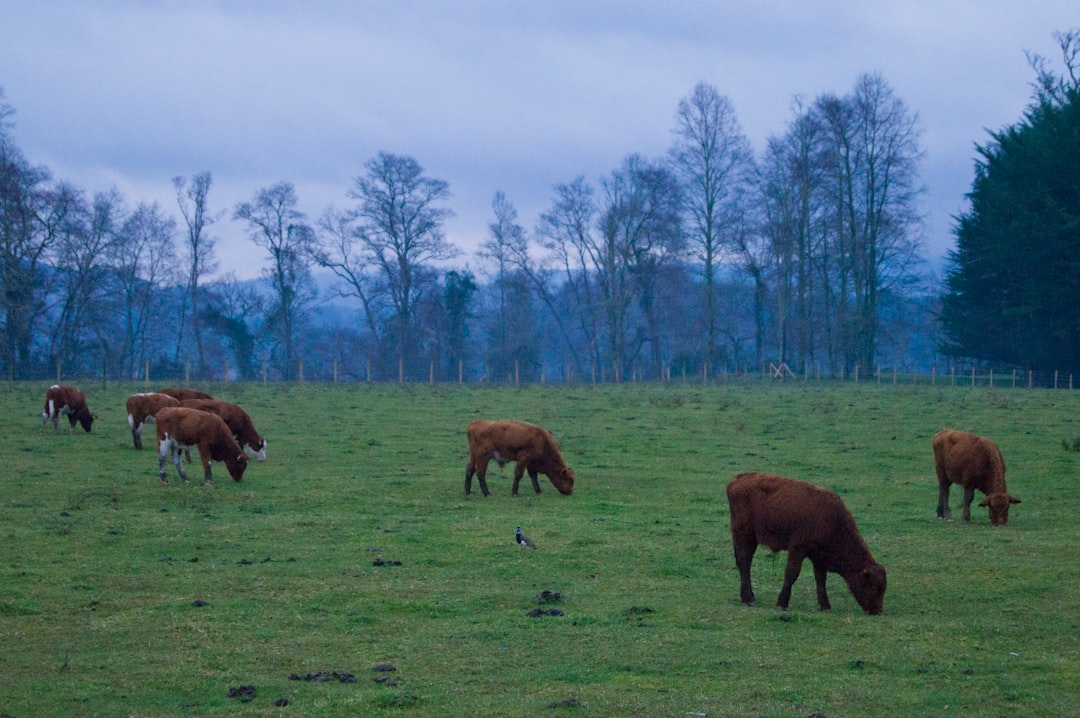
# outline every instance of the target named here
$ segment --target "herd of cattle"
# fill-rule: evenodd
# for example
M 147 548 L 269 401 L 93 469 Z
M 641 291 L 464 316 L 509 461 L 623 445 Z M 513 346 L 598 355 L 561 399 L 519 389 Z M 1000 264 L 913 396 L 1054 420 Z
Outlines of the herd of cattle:
M 831 609 L 825 586 L 828 572 L 839 573 L 866 614 L 881 614 L 886 586 L 886 569 L 873 558 L 848 509 L 836 493 L 803 481 L 757 472 L 737 474 L 726 486 L 735 559 L 740 576 L 740 598 L 745 605 L 755 603 L 749 570 L 758 545 L 789 553 L 777 607 L 786 610 L 804 559 L 812 561 L 820 610 Z M 134 394 L 127 399 L 128 420 L 135 448 L 142 449 L 141 432 L 145 423 L 156 424 L 160 479 L 167 484 L 165 462 L 170 458 L 186 483 L 181 454 L 197 447 L 203 465 L 205 485 L 211 484 L 211 461 L 224 462 L 234 481 L 241 480 L 250 455 L 260 461 L 266 458 L 266 441 L 256 433 L 248 414 L 239 407 L 192 389 L 166 388 L 154 393 Z M 512 495 L 516 496 L 523 475 L 527 470 L 535 492 L 540 493 L 538 474 L 545 474 L 561 494 L 572 495 L 575 475 L 567 465 L 552 434 L 542 427 L 523 422 L 479 420 L 467 426 L 469 455 L 465 475 L 465 495 L 470 494 L 474 474 L 485 497 L 489 495 L 485 474 L 491 459 L 501 467 L 515 461 Z M 954 483 L 963 488 L 963 522 L 970 522 L 970 508 L 976 489 L 986 496 L 977 506 L 988 507 L 991 525 L 1007 526 L 1010 505 L 1021 502 L 1006 491 L 1004 461 L 998 446 L 988 438 L 946 428 L 933 436 L 932 445 L 939 490 L 937 517 L 950 521 L 949 488 Z M 74 387 L 55 385 L 47 389 L 41 429 L 51 420 L 58 431 L 59 416 L 68 415 L 73 434 L 77 422 L 89 433 L 94 419 L 82 393 Z M 522 544 L 519 526 L 516 542 Z
M 171 459 L 184 483 L 188 481 L 180 456 L 197 448 L 204 471 L 204 483 L 209 486 L 212 481 L 211 463 L 215 461 L 224 463 L 231 477 L 240 482 L 248 462 L 248 453 L 259 462 L 266 458 L 266 441 L 257 433 L 247 412 L 237 405 L 215 399 L 205 392 L 183 388 L 166 388 L 153 393 L 140 393 L 129 396 L 125 404 L 135 449 L 142 449 L 142 431 L 145 424 L 155 423 L 158 447 L 159 475 L 163 483 L 167 483 L 165 463 Z M 90 412 L 84 394 L 73 386 L 53 385 L 47 390 L 42 418 L 41 433 L 50 420 L 58 432 L 60 416 L 68 415 L 71 434 L 79 422 L 88 433 L 95 418 Z

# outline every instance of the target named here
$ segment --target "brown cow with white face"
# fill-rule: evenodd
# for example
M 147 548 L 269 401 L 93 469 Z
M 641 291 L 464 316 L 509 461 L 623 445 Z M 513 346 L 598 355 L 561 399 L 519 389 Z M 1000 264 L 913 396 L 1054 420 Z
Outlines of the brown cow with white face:
M 936 515 L 943 520 L 952 520 L 949 505 L 950 485 L 955 483 L 963 487 L 963 501 L 962 522 L 970 522 L 970 507 L 976 489 L 986 496 L 977 506 L 988 507 L 992 526 L 1007 526 L 1010 505 L 1022 502 L 1008 493 L 1005 481 L 1005 463 L 1000 450 L 996 443 L 989 439 L 975 434 L 948 429 L 936 433 L 932 440 L 936 472 L 939 484 L 939 498 Z
M 61 415 L 67 415 L 70 423 L 70 434 L 74 434 L 76 422 L 80 423 L 86 432 L 90 433 L 92 423 L 96 417 L 90 413 L 84 394 L 77 387 L 62 385 L 51 385 L 47 391 L 39 434 L 43 434 L 47 421 L 52 421 L 54 425 L 54 431 L 58 431 L 58 423 Z
M 831 610 L 826 590 L 827 572 L 835 572 L 842 576 L 865 614 L 881 614 L 886 586 L 886 569 L 875 561 L 858 531 L 852 515 L 835 492 L 804 482 L 765 473 L 744 473 L 734 477 L 726 486 L 731 518 L 731 530 L 737 567 L 740 574 L 740 596 L 743 604 L 752 605 L 755 600 L 751 582 L 751 562 L 759 544 L 776 551 L 786 550 L 788 554 L 783 586 L 777 600 L 777 608 L 787 610 L 793 584 L 799 576 L 804 559 L 809 558 L 813 564 L 820 610 Z
M 542 427 L 518 421 L 506 420 L 493 421 L 479 420 L 468 424 L 467 431 L 469 454 L 465 479 L 465 494 L 470 495 L 473 474 L 477 476 L 484 496 L 490 495 L 486 482 L 486 472 L 489 461 L 493 458 L 501 467 L 510 461 L 516 462 L 512 494 L 517 497 L 519 482 L 527 469 L 536 493 L 541 491 L 538 481 L 538 473 L 544 473 L 561 494 L 572 495 L 575 479 L 573 471 L 567 466 L 551 433 Z
M 168 484 L 165 473 L 165 462 L 170 455 L 182 480 L 187 483 L 188 479 L 182 465 L 181 451 L 198 448 L 204 471 L 204 484 L 211 485 L 211 460 L 224 462 L 231 477 L 237 482 L 241 481 L 248 462 L 248 457 L 240 447 L 223 419 L 215 414 L 185 407 L 165 407 L 158 412 L 156 418 L 156 431 L 159 447 L 159 475 L 163 483 Z
M 128 414 L 128 421 L 132 434 L 135 449 L 143 450 L 141 435 L 144 424 L 149 423 L 154 423 L 157 412 L 161 409 L 168 406 L 177 406 L 181 403 L 173 397 L 160 393 L 139 393 L 129 396 L 126 402 L 126 407 Z
M 267 445 L 265 439 L 258 434 L 254 428 L 252 420 L 246 411 L 237 405 L 223 401 L 211 399 L 192 399 L 179 402 L 181 406 L 211 412 L 221 417 L 232 432 L 238 443 L 257 461 L 265 461 Z

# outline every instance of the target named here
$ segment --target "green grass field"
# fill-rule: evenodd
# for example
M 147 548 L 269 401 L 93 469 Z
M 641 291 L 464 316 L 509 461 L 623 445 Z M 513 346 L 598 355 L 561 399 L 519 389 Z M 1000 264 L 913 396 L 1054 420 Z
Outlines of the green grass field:
M 215 396 L 244 405 L 268 441 L 268 459 L 251 465 L 239 485 L 215 464 L 215 486 L 205 488 L 197 463 L 186 486 L 169 465 L 169 486 L 159 483 L 152 439 L 143 453 L 133 450 L 123 402 L 139 385 L 82 384 L 97 419 L 92 434 L 38 433 L 45 382 L 0 390 L 0 517 L 0 716 L 408 715 L 485 716 L 631 715 L 654 716 L 786 716 L 1075 715 L 1080 701 L 1080 452 L 1063 448 L 1080 436 L 1080 395 L 1068 391 L 874 386 L 548 386 L 490 388 L 371 385 L 210 385 Z M 890 580 L 882 616 L 864 616 L 838 575 L 829 576 L 832 612 L 819 612 L 808 561 L 784 615 L 774 608 L 785 560 L 760 550 L 753 567 L 757 606 L 740 605 L 724 487 L 732 474 L 769 470 L 839 491 Z M 464 497 L 465 425 L 474 418 L 517 418 L 545 425 L 555 434 L 578 478 L 573 497 L 560 496 L 543 476 L 540 496 L 523 480 L 520 497 L 511 498 L 512 465 L 488 470 L 492 497 Z M 1009 492 L 1021 498 L 1004 529 L 991 529 L 985 509 L 974 509 L 971 524 L 938 522 L 930 437 L 945 426 L 984 433 L 998 441 L 1006 458 Z M 540 547 L 523 555 L 512 541 L 519 524 Z M 239 686 L 255 686 L 253 701 L 228 696 Z M 536 604 L 543 590 L 561 594 L 556 604 Z M 528 616 L 536 608 L 558 608 L 564 615 Z M 953 488 L 952 508 L 959 518 L 960 492 Z

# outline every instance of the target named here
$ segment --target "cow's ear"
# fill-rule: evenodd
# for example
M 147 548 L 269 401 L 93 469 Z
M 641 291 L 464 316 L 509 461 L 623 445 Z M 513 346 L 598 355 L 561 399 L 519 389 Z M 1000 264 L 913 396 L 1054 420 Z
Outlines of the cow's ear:
M 1021 500 L 1017 498 L 1010 495 L 1009 496 L 1009 500 L 1010 504 L 1017 504 L 1021 503 Z
M 976 505 L 979 507 L 985 507 L 989 505 L 989 497 L 985 497 L 979 504 Z

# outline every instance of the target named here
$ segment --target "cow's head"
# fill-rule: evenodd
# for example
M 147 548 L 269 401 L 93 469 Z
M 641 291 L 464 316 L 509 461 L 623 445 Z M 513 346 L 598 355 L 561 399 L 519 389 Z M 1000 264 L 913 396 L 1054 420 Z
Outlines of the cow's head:
M 992 526 L 1007 526 L 1009 509 L 1011 504 L 1021 503 L 1021 500 L 1008 494 L 1003 492 L 999 492 L 987 496 L 977 505 L 981 507 L 989 507 L 989 515 Z
M 873 564 L 848 578 L 849 588 L 864 612 L 870 615 L 879 615 L 883 608 L 883 599 L 886 588 L 886 572 L 884 567 L 879 564 Z
M 96 415 L 92 415 L 88 412 L 85 412 L 79 419 L 82 427 L 87 433 L 91 432 L 91 426 L 94 420 L 97 418 Z
M 265 438 L 260 438 L 258 446 L 254 447 L 250 444 L 244 444 L 243 448 L 251 457 L 260 462 L 265 460 L 267 444 Z
M 248 464 L 248 458 L 246 454 L 241 452 L 234 458 L 226 459 L 225 463 L 231 477 L 237 482 L 241 481 L 245 470 Z
M 563 466 L 562 468 L 549 475 L 551 482 L 560 493 L 564 495 L 572 495 L 575 477 L 573 471 L 569 467 Z

